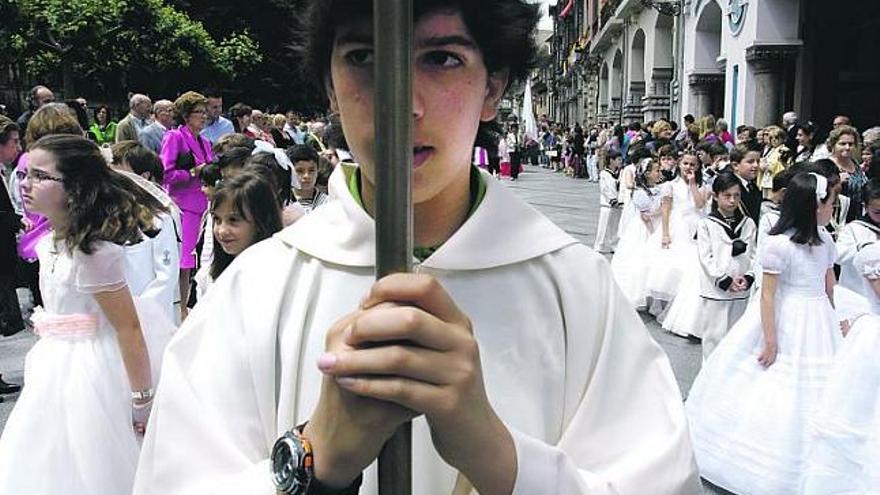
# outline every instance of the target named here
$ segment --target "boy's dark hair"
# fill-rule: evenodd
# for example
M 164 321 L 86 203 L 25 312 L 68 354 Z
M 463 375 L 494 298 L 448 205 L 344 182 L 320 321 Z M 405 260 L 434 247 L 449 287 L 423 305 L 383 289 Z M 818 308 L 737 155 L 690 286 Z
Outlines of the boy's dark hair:
M 614 159 L 621 157 L 621 153 L 614 149 L 610 149 L 605 152 L 605 157 L 603 165 L 603 168 L 607 168 Z
M 252 149 L 245 147 L 234 147 L 229 149 L 224 153 L 218 157 L 217 162 L 218 167 L 220 171 L 230 168 L 243 168 L 246 162 L 250 157 L 252 153 Z
M 875 178 L 868 181 L 864 186 L 862 192 L 863 200 L 866 207 L 871 202 L 880 199 L 880 178 Z
M 201 170 L 199 177 L 202 184 L 209 187 L 215 187 L 222 177 L 219 166 L 215 163 L 211 163 L 204 166 Z
M 128 164 L 135 174 L 140 175 L 146 172 L 150 174 L 152 182 L 162 183 L 164 178 L 164 168 L 161 161 L 155 152 L 138 143 L 125 151 L 121 160 Z
M 6 145 L 10 138 L 12 132 L 19 132 L 20 130 L 17 124 L 13 121 L 4 115 L 0 115 L 0 146 Z
M 258 171 L 267 173 L 267 179 L 272 181 L 276 191 L 279 202 L 282 206 L 286 206 L 292 201 L 291 184 L 291 178 L 292 170 L 281 167 L 273 154 L 268 152 L 261 152 L 249 157 L 245 165 L 244 171 Z
M 695 117 L 691 114 L 686 114 L 683 119 L 686 124 L 693 124 L 695 121 Z
M 768 234 L 773 235 L 783 234 L 793 229 L 794 233 L 790 237 L 792 241 L 798 244 L 819 245 L 823 243 L 819 233 L 816 215 L 816 211 L 819 205 L 816 195 L 817 179 L 810 173 L 797 173 L 791 178 L 782 202 L 780 218 Z M 833 194 L 831 188 L 828 188 L 826 200 L 827 202 Z
M 660 147 L 657 153 L 659 157 L 677 157 L 677 153 L 675 148 L 671 144 L 667 144 Z
M 640 122 L 634 121 L 628 125 L 628 129 L 634 131 L 641 131 L 642 129 L 642 125 Z
M 788 184 L 796 172 L 790 168 L 782 171 L 778 173 L 773 177 L 772 186 L 772 191 L 777 192 L 788 187 Z
M 727 148 L 723 145 L 717 142 L 709 144 L 706 150 L 712 160 L 719 156 L 731 154 L 730 153 Z
M 294 165 L 300 161 L 311 161 L 317 166 L 319 162 L 319 156 L 317 152 L 313 147 L 306 145 L 297 145 L 290 147 L 286 150 L 286 154 Z
M 329 123 L 325 128 L 322 136 L 325 144 L 329 147 L 337 149 L 349 150 L 348 144 L 344 135 L 338 113 L 330 116 Z
M 643 158 L 654 158 L 651 150 L 646 147 L 644 141 L 638 141 L 630 146 L 627 151 L 627 157 L 623 160 L 628 164 L 638 164 Z
M 735 186 L 742 188 L 742 182 L 734 173 L 723 171 L 717 175 L 712 184 L 712 189 L 713 193 L 718 194 Z
M 271 236 L 282 229 L 281 210 L 272 184 L 262 176 L 253 172 L 246 172 L 219 183 L 212 199 L 212 214 L 221 205 L 226 202 L 231 202 L 232 209 L 242 217 L 253 222 L 255 230 L 253 243 L 255 244 Z M 228 254 L 222 249 L 215 249 L 210 271 L 211 276 L 216 280 L 233 260 L 234 256 Z M 219 241 L 215 238 L 215 246 L 220 246 Z
M 734 147 L 729 153 L 730 163 L 740 163 L 746 156 L 750 152 L 756 152 L 760 153 L 760 149 L 757 145 L 757 143 L 753 143 L 749 142 L 749 143 L 740 144 Z

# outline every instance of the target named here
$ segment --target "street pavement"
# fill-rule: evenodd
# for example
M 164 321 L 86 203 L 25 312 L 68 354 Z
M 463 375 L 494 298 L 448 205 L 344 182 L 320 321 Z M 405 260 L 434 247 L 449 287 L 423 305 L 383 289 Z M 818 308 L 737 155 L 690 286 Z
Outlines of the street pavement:
M 540 167 L 526 166 L 518 181 L 503 180 L 503 183 L 519 196 L 529 203 L 574 237 L 589 246 L 593 245 L 597 228 L 599 199 L 598 184 L 581 179 L 573 179 Z M 700 344 L 664 332 L 652 317 L 643 313 L 642 317 L 650 334 L 667 353 L 682 395 L 685 399 L 702 362 Z M 0 338 L 0 372 L 7 381 L 22 383 L 24 364 L 24 356 L 35 340 L 34 336 L 27 332 L 21 332 L 17 335 L 9 338 Z M 5 402 L 0 403 L 0 432 L 5 424 L 17 396 L 5 396 Z M 728 494 L 724 491 L 706 484 L 706 494 Z

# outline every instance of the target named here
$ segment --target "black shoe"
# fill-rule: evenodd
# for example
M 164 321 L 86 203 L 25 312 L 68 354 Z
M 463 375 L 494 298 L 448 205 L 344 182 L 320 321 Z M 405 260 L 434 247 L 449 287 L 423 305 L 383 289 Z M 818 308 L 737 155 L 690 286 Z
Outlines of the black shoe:
M 12 384 L 6 382 L 2 379 L 2 375 L 0 375 L 0 395 L 11 394 L 16 393 L 20 391 L 22 387 L 20 385 Z

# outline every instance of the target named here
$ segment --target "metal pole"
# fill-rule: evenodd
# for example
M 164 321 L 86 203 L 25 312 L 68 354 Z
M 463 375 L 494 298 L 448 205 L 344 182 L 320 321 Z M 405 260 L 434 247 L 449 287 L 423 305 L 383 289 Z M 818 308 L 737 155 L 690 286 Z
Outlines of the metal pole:
M 377 279 L 396 272 L 407 272 L 411 270 L 413 229 L 412 222 L 411 179 L 413 163 L 412 110 L 413 11 L 412 0 L 375 0 L 374 4 L 375 110 L 375 131 L 376 153 L 374 162 L 375 170 L 376 275 Z M 407 422 L 398 429 L 385 445 L 380 453 L 378 470 L 380 495 L 410 495 L 412 490 L 411 473 L 411 423 Z

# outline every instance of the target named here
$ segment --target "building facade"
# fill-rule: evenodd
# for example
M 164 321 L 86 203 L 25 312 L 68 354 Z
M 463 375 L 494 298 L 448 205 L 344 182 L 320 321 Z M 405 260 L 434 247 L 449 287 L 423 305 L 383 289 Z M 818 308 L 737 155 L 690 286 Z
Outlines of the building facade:
M 880 46 L 880 1 L 838 0 L 832 3 L 815 0 L 560 0 L 550 11 L 554 19 L 552 79 L 547 82 L 551 119 L 569 123 L 623 123 L 663 118 L 677 120 L 688 113 L 698 116 L 710 114 L 727 119 L 732 128 L 740 124 L 762 126 L 778 122 L 783 112 L 794 109 L 803 120 L 812 119 L 821 128 L 839 113 L 851 116 L 854 124 L 864 128 L 879 123 L 880 99 L 875 95 L 880 79 L 880 73 L 873 62 L 875 47 Z

